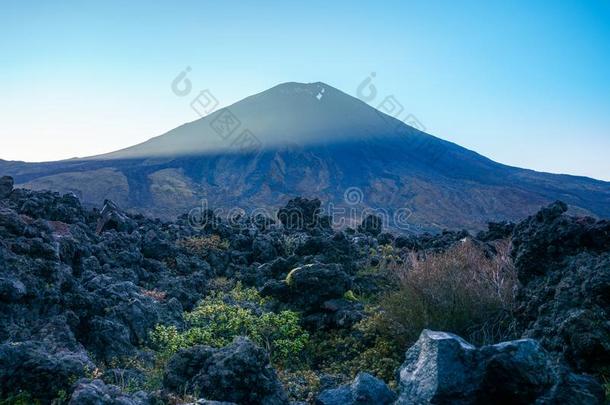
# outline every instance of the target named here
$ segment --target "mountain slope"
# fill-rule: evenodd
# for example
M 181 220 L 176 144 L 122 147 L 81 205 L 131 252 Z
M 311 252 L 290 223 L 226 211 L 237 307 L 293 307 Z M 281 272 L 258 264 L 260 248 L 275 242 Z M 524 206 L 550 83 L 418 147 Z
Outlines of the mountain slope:
M 384 209 L 389 226 L 415 232 L 448 228 L 480 229 L 486 220 L 516 220 L 531 214 L 543 205 L 557 199 L 565 200 L 574 210 L 610 218 L 610 183 L 580 177 L 540 173 L 499 164 L 467 149 L 416 130 L 323 83 L 304 84 L 284 83 L 138 145 L 108 154 L 88 158 L 37 164 L 14 162 L 0 162 L 0 173 L 14 175 L 18 184 L 36 189 L 47 188 L 74 193 L 90 204 L 99 204 L 108 196 L 127 208 L 139 210 L 162 217 L 171 217 L 188 211 L 205 199 L 210 207 L 240 207 L 245 209 L 278 207 L 295 195 L 321 198 L 327 209 L 335 209 L 339 225 L 359 222 L 362 208 Z M 346 199 L 346 191 L 355 193 L 356 200 Z M 395 224 L 399 212 L 402 219 Z

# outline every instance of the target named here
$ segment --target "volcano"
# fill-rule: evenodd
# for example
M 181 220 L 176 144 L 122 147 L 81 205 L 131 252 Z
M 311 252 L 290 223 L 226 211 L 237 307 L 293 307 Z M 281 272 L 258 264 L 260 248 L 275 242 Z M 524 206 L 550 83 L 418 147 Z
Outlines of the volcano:
M 386 225 L 411 232 L 435 231 L 460 228 L 471 230 L 482 229 L 488 220 L 518 221 L 554 200 L 563 200 L 576 212 L 601 217 L 610 217 L 610 183 L 582 177 L 544 173 L 500 164 L 470 150 L 420 131 L 324 83 L 284 83 L 235 103 L 138 145 L 103 155 L 55 162 L 33 163 L 0 161 L 0 174 L 10 174 L 21 187 L 74 193 L 87 204 L 98 205 L 109 198 L 124 208 L 164 218 L 173 218 L 203 204 L 229 212 L 233 208 L 273 210 L 296 196 L 321 199 L 323 206 L 342 212 L 383 210 L 392 219 L 400 211 L 400 223 Z M 348 216 L 345 225 L 353 225 L 357 218 Z

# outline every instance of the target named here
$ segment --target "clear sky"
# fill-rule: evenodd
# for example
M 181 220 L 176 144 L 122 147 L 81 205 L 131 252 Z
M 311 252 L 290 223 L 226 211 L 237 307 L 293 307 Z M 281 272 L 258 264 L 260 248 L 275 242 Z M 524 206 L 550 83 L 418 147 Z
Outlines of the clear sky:
M 189 1 L 161 3 L 150 1 L 58 2 L 2 1 L 0 13 L 0 134 L 2 159 L 37 161 L 92 155 L 130 146 L 197 118 L 186 99 L 173 94 L 169 85 L 177 74 L 190 65 L 193 88 L 208 89 L 225 105 L 285 81 L 311 82 L 322 81 L 355 96 L 358 85 L 374 71 L 374 83 L 381 96 L 393 95 L 433 134 L 476 151 L 502 163 L 551 172 L 583 175 L 610 180 L 610 1 L 365 1 Z

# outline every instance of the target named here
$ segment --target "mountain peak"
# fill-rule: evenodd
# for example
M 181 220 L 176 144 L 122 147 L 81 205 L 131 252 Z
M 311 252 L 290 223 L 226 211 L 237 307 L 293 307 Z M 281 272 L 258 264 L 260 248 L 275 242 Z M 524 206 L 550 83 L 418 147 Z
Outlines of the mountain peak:
M 323 82 L 304 83 L 298 82 L 286 82 L 275 86 L 263 93 L 269 92 L 270 94 L 277 95 L 279 94 L 287 96 L 293 95 L 294 96 L 300 96 L 311 97 L 321 101 L 326 96 L 331 93 L 340 98 L 352 99 L 354 101 L 353 97 Z
M 221 152 L 229 150 L 235 152 L 230 138 L 246 130 L 265 148 L 296 144 L 301 146 L 339 142 L 391 135 L 395 133 L 398 125 L 405 125 L 381 113 L 360 100 L 345 93 L 323 82 L 308 83 L 286 82 L 244 99 L 191 123 L 186 124 L 142 144 L 102 156 L 97 158 L 130 158 L 189 155 Z M 219 133 L 217 124 L 229 117 L 236 128 L 228 128 L 232 133 Z

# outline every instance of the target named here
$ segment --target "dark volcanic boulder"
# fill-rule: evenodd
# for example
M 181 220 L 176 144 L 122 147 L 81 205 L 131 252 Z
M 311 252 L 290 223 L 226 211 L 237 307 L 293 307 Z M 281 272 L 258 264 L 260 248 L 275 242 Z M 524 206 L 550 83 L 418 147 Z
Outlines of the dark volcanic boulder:
M 567 259 L 560 269 L 553 271 L 548 275 L 532 281 L 522 288 L 518 298 L 520 304 L 518 314 L 524 330 L 523 336 L 538 339 L 547 349 L 559 353 L 574 368 L 579 371 L 596 373 L 603 372 L 610 362 L 610 324 L 608 320 L 610 316 L 610 253 L 600 256 L 585 253 Z
M 328 300 L 336 298 L 341 298 L 351 287 L 351 278 L 337 265 L 328 265 L 316 263 L 295 268 L 290 272 L 286 278 L 286 283 L 291 293 L 289 297 L 292 303 L 304 309 L 309 309 L 318 307 Z
M 424 330 L 416 343 L 407 351 L 405 361 L 399 371 L 399 384 L 400 394 L 397 404 L 448 404 L 452 403 L 467 404 L 483 404 L 497 402 L 509 404 L 552 403 L 573 404 L 603 404 L 603 391 L 600 385 L 592 378 L 571 373 L 564 367 L 555 362 L 535 340 L 525 339 L 477 348 L 455 335 L 448 333 Z
M 477 239 L 486 242 L 493 241 L 510 237 L 515 227 L 514 223 L 506 221 L 501 222 L 488 222 L 488 228 L 486 231 L 482 231 L 477 234 Z
M 517 225 L 514 231 L 512 240 L 513 244 L 512 256 L 521 282 L 526 283 L 536 276 L 541 275 L 552 269 L 567 256 L 572 256 L 585 251 L 599 253 L 610 251 L 610 221 L 604 220 L 600 221 L 587 217 L 575 218 L 564 214 L 567 210 L 566 204 L 562 202 L 555 202 Z
M 252 252 L 254 260 L 262 263 L 271 261 L 277 258 L 278 253 L 273 240 L 269 235 L 263 235 L 265 236 L 260 236 L 255 239 L 252 244 Z
M 359 373 L 351 384 L 342 386 L 334 389 L 329 389 L 320 393 L 316 400 L 316 405 L 388 405 L 393 403 L 396 399 L 396 394 L 391 390 L 387 386 L 384 382 L 367 373 Z
M 0 177 L 0 199 L 5 198 L 9 196 L 13 189 L 14 181 L 12 177 L 8 176 L 2 176 L 4 177 Z
M 567 206 L 558 201 L 517 225 L 514 231 L 512 255 L 519 278 L 523 285 L 517 297 L 518 308 L 516 312 L 524 337 L 537 338 L 546 349 L 560 354 L 577 371 L 601 374 L 610 362 L 610 263 L 610 221 L 571 217 L 565 214 Z
M 19 280 L 15 278 L 0 277 L 0 301 L 12 302 L 16 301 L 23 297 L 26 294 L 27 290 L 24 284 Z
M 381 232 L 383 227 L 382 218 L 376 215 L 367 215 L 362 221 L 362 222 L 358 227 L 359 232 L 368 234 L 377 237 Z
M 132 230 L 135 226 L 134 222 L 119 208 L 117 204 L 110 200 L 105 200 L 102 208 L 100 212 L 100 217 L 98 220 L 96 228 L 96 233 L 99 234 L 107 230 L 114 229 L 120 232 L 127 232 Z
M 298 197 L 289 201 L 286 206 L 279 210 L 277 216 L 279 221 L 283 224 L 286 229 L 295 231 L 308 230 L 312 230 L 317 228 L 324 229 L 330 229 L 330 218 L 321 215 L 321 202 L 318 198 L 310 200 L 305 198 Z
M 181 350 L 172 357 L 165 368 L 163 379 L 163 385 L 171 391 L 178 392 L 185 389 L 189 384 L 190 380 L 202 370 L 207 364 L 212 355 L 215 353 L 215 349 L 207 346 L 198 345 L 185 349 Z
M 241 404 L 287 404 L 288 400 L 275 372 L 269 363 L 268 356 L 266 352 L 246 338 L 236 338 L 232 345 L 219 349 L 214 349 L 204 346 L 196 346 L 179 352 L 171 359 L 166 368 L 164 376 L 164 386 L 175 392 L 203 393 L 206 398 L 212 400 L 233 402 Z
M 142 391 L 131 394 L 127 394 L 122 392 L 119 387 L 112 385 L 106 385 L 102 380 L 90 380 L 84 379 L 78 382 L 69 402 L 70 405 L 147 405 L 152 404 L 148 394 Z
M 8 343 L 0 345 L 0 397 L 4 398 L 22 392 L 28 392 L 33 398 L 44 401 L 49 401 L 57 397 L 59 391 L 69 392 L 72 382 L 85 376 L 87 372 L 94 370 L 95 366 L 90 360 L 84 351 L 74 352 L 66 350 L 50 351 L 49 347 L 39 342 L 29 342 L 19 343 Z

